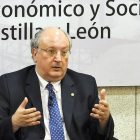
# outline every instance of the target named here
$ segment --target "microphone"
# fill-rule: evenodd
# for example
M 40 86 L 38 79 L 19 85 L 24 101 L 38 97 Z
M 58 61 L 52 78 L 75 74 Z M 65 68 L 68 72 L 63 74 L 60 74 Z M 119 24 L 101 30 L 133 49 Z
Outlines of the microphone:
M 53 106 L 53 103 L 51 102 L 52 100 L 53 99 L 52 96 L 49 96 L 49 100 L 51 100 L 51 101 L 48 102 L 48 106 Z
M 53 99 L 52 96 L 49 96 L 49 99 L 52 100 Z
M 48 106 L 53 106 L 53 103 L 48 103 Z

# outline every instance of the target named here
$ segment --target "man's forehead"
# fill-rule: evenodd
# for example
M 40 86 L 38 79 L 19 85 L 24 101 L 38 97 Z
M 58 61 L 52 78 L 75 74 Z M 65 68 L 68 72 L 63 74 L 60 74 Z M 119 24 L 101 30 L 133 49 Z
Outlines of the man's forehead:
M 43 35 L 46 36 L 54 36 L 52 35 L 56 36 L 55 35 L 65 34 L 59 29 L 54 27 L 50 27 L 50 28 L 45 29 Z
M 49 41 L 58 41 L 56 40 L 62 39 L 64 41 L 69 43 L 69 41 L 67 37 L 64 33 L 64 32 L 57 28 L 52 28 L 54 27 L 45 29 L 44 33 L 42 34 L 41 41 L 42 43 L 42 41 L 47 43 Z

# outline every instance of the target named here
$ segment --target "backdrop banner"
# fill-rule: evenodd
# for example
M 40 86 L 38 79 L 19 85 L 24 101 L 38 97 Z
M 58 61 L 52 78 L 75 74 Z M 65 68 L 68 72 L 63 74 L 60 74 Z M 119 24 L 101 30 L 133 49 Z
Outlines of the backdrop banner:
M 71 54 L 69 58 L 69 65 L 68 67 L 76 71 L 94 76 L 96 79 L 98 86 L 136 86 L 140 85 L 140 13 L 140 0 L 68 0 L 0 0 L 0 70 L 0 75 L 18 70 L 29 65 L 34 64 L 31 54 L 30 44 L 30 40 L 34 35 L 38 31 L 43 28 L 53 26 L 58 27 L 68 32 L 72 39 L 73 45 L 71 50 Z

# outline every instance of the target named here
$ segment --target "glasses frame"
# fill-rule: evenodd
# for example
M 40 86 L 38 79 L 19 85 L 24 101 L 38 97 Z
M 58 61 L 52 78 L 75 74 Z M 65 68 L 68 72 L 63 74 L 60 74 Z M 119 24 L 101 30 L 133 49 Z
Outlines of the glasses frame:
M 72 53 L 69 51 L 67 51 L 66 55 L 64 55 L 66 56 L 62 55 L 62 51 L 55 51 L 54 52 L 52 56 L 48 54 L 49 51 L 50 50 L 39 48 L 41 47 L 37 47 L 37 50 L 40 49 L 46 52 L 48 55 L 48 57 L 53 57 L 59 52 L 60 52 L 61 56 L 63 57 L 67 57 Z

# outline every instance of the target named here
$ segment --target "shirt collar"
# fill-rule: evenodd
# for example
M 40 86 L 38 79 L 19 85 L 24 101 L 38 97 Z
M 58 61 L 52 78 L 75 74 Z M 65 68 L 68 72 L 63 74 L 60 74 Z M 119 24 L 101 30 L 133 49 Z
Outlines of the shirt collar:
M 49 82 L 45 80 L 36 72 L 38 79 L 39 79 L 40 89 L 42 91 L 46 89 L 46 86 Z M 51 82 L 51 83 L 53 86 L 54 90 L 58 92 L 60 88 L 60 82 L 62 81 L 58 81 L 56 82 Z
M 56 92 L 59 92 L 60 88 L 60 82 L 62 81 L 58 81 L 56 82 L 51 82 L 51 84 L 52 84 L 54 89 L 55 89 Z

